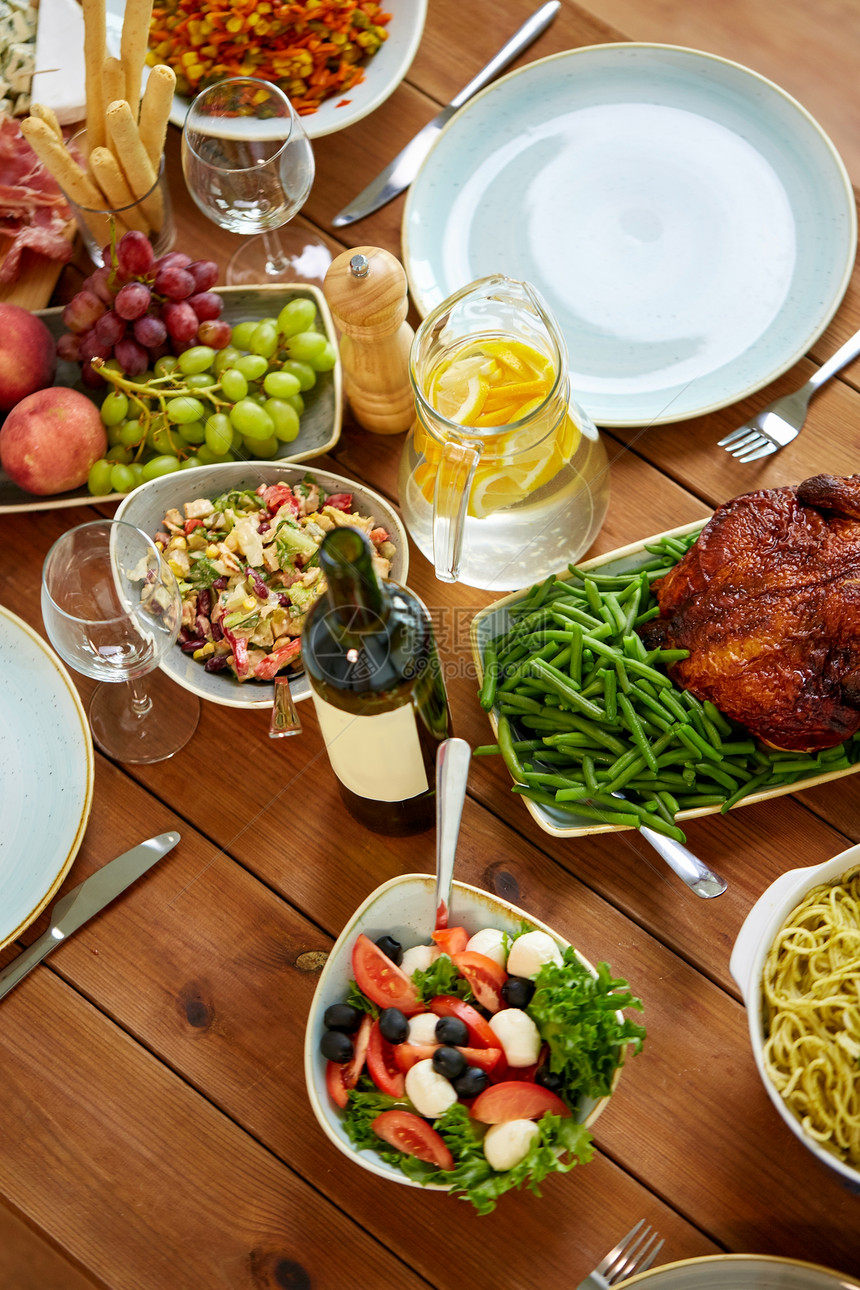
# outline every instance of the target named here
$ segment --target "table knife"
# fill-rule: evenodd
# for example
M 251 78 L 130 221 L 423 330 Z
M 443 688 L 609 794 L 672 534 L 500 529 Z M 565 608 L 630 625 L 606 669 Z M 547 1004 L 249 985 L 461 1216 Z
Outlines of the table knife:
M 0 971 L 0 999 L 56 946 L 112 901 L 176 845 L 180 838 L 178 833 L 168 832 L 145 841 L 105 865 L 64 896 L 53 909 L 50 929 Z
M 414 179 L 436 138 L 455 112 L 510 64 L 550 25 L 560 8 L 560 0 L 549 0 L 527 21 L 476 76 L 430 121 L 359 195 L 332 219 L 333 226 L 342 227 L 353 223 L 374 212 L 405 190 Z

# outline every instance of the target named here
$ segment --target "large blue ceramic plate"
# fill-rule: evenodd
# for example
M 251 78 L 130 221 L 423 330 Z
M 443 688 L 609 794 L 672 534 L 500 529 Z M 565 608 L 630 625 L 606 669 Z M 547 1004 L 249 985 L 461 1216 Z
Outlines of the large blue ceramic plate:
M 0 833 L 0 949 L 12 942 L 42 912 L 59 888 L 82 842 L 91 807 L 94 781 L 93 747 L 88 723 L 79 695 L 64 665 L 41 637 L 18 617 L 0 605 L 0 670 L 4 679 L 0 688 L 0 789 L 3 823 Z
M 802 106 L 772 82 L 733 62 L 693 50 L 657 44 L 621 43 L 576 49 L 533 62 L 499 80 L 456 113 L 436 142 L 408 194 L 403 223 L 404 258 L 413 299 L 424 315 L 468 282 L 498 272 L 534 283 L 552 307 L 567 340 L 574 393 L 596 423 L 605 426 L 643 426 L 686 419 L 728 405 L 768 384 L 803 356 L 834 315 L 852 274 L 857 234 L 855 201 L 847 172 L 831 141 Z

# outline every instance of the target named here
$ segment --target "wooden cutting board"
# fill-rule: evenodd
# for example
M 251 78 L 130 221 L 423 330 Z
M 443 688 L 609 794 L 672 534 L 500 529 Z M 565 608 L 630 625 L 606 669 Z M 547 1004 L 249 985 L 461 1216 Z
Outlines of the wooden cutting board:
M 41 256 L 27 248 L 22 255 L 17 279 L 14 283 L 0 284 L 0 302 L 18 305 L 29 310 L 39 310 L 48 306 L 64 263 Z M 67 227 L 66 234 L 70 241 L 74 239 L 76 232 L 76 225 L 73 219 Z M 4 248 L 0 263 L 7 252 Z

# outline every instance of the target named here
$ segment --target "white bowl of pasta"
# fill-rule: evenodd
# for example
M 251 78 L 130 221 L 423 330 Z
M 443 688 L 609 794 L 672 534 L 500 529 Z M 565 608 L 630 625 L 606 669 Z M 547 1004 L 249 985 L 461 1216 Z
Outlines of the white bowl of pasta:
M 787 872 L 769 886 L 749 912 L 733 947 L 729 968 L 744 997 L 754 1057 L 766 1091 L 785 1124 L 824 1165 L 835 1171 L 850 1190 L 860 1193 L 860 976 L 860 847 L 854 846 L 820 865 Z

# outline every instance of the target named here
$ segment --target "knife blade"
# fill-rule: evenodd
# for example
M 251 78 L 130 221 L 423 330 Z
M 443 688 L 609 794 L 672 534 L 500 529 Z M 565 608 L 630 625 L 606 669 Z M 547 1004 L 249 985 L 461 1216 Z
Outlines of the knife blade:
M 112 860 L 65 895 L 53 908 L 50 929 L 0 971 L 0 999 L 54 948 L 112 901 L 174 847 L 180 839 L 179 833 L 168 832 L 149 839 Z
M 551 23 L 560 9 L 560 0 L 549 0 L 521 27 L 490 61 L 401 151 L 365 189 L 332 219 L 333 227 L 342 227 L 353 223 L 376 211 L 406 189 L 413 180 L 438 135 L 457 110 L 491 81 L 530 45 Z

